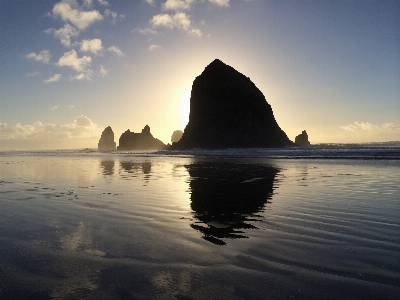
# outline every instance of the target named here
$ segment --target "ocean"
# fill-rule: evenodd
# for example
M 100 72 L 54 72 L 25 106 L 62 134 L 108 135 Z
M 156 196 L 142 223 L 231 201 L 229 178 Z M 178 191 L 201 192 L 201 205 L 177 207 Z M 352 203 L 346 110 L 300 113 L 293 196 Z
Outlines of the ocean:
M 103 152 L 94 150 L 0 151 L 0 299 L 399 299 L 400 289 L 400 145 L 375 145 L 323 145 L 307 148 L 168 151 Z

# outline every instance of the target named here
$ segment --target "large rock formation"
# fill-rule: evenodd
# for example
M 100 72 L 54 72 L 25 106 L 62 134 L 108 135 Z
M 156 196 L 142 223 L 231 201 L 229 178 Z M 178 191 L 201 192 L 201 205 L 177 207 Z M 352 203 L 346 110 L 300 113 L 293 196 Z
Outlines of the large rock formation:
M 279 127 L 274 117 L 273 112 L 262 93 L 249 78 L 240 73 L 233 68 L 216 59 L 206 67 L 202 74 L 194 80 L 191 93 L 189 121 L 179 142 L 173 144 L 170 149 L 213 148 L 235 148 L 258 147 L 285 147 L 293 144 Z
M 310 143 L 308 139 L 308 135 L 304 129 L 301 134 L 297 135 L 295 138 L 295 144 L 299 146 L 310 146 Z
M 106 127 L 102 133 L 102 134 L 98 144 L 98 150 L 106 151 L 111 150 L 116 150 L 116 144 L 114 141 L 114 133 L 111 127 L 109 125 L 107 128 Z
M 141 133 L 135 133 L 130 131 L 129 129 L 122 134 L 119 140 L 118 150 L 124 150 L 122 151 L 131 150 L 162 150 L 168 147 L 161 141 L 153 137 L 153 136 L 150 132 L 150 127 L 147 125 L 143 128 Z

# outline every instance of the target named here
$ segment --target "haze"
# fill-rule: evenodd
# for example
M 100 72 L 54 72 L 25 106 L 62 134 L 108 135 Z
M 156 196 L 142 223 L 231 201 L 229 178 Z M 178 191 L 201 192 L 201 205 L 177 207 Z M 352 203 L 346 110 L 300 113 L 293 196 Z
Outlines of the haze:
M 306 129 L 311 143 L 343 143 L 378 142 L 400 140 L 400 1 L 359 1 L 167 0 L 91 0 L 25 1 L 1 0 L 0 5 L 0 149 L 95 148 L 102 131 L 107 126 L 112 126 L 118 145 L 118 138 L 127 129 L 138 133 L 148 123 L 153 136 L 168 144 L 175 129 L 183 131 L 188 121 L 190 93 L 192 82 L 216 57 L 249 77 L 264 94 L 273 111 L 278 123 L 291 140 Z

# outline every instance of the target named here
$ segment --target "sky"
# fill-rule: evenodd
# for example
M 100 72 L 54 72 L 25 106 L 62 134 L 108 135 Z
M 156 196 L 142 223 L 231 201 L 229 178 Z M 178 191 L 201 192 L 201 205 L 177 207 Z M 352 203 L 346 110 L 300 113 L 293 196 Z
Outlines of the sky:
M 400 1 L 336 0 L 330 1 L 284 0 L 19 0 L 0 0 L 0 149 L 96 148 L 102 131 L 107 125 L 113 128 L 116 143 L 124 131 L 140 132 L 145 125 L 149 125 L 153 136 L 169 144 L 174 130 L 183 130 L 188 122 L 190 93 L 193 81 L 216 57 L 251 79 L 264 95 L 273 110 L 275 119 L 291 140 L 303 130 L 307 131 L 311 143 L 347 143 L 400 141 Z

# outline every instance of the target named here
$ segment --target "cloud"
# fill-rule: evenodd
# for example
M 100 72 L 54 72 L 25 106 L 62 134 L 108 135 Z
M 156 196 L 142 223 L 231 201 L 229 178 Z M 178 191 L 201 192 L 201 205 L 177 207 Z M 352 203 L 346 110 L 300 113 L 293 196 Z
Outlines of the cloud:
M 35 77 L 40 75 L 41 74 L 37 71 L 35 72 L 30 72 L 26 74 L 26 77 Z
M 173 18 L 168 14 L 160 14 L 153 16 L 149 23 L 151 23 L 153 27 L 165 27 L 171 29 L 175 26 Z
M 102 65 L 100 65 L 100 69 L 99 74 L 101 77 L 104 77 L 108 74 L 109 70 L 105 69 Z
M 60 126 L 50 123 L 43 123 L 39 121 L 35 122 L 31 125 L 18 123 L 14 126 L 10 126 L 5 123 L 0 123 L 0 140 L 48 140 L 65 139 L 88 138 L 97 138 L 101 135 L 102 129 L 87 116 L 81 115 L 71 122 Z
M 107 49 L 107 50 L 112 53 L 120 57 L 123 57 L 124 55 L 124 53 L 116 46 L 112 46 Z
M 15 126 L 8 126 L 7 123 L 0 123 L 0 140 L 11 139 L 22 139 L 43 138 L 47 138 L 49 135 L 54 133 L 55 124 L 44 124 L 41 122 L 36 122 L 32 125 L 22 125 L 21 123 L 17 123 Z
M 74 49 L 72 50 L 64 53 L 64 54 L 59 60 L 57 64 L 59 66 L 66 66 L 71 68 L 79 72 L 81 72 L 89 67 L 91 63 L 91 57 L 87 56 L 83 56 L 82 58 L 78 58 L 76 51 Z
M 351 139 L 355 141 L 362 140 L 360 139 L 367 140 L 372 142 L 375 141 L 387 141 L 397 139 L 400 135 L 400 124 L 392 123 L 385 123 L 381 125 L 375 125 L 371 123 L 367 122 L 362 122 L 356 121 L 348 125 L 340 126 L 340 129 L 345 130 L 347 138 Z
M 49 50 L 43 50 L 37 54 L 33 52 L 32 52 L 27 55 L 26 54 L 26 58 L 31 59 L 35 59 L 33 60 L 43 62 L 48 64 L 51 56 Z
M 61 136 L 68 138 L 97 138 L 101 136 L 102 128 L 98 127 L 98 125 L 92 122 L 92 120 L 88 116 L 81 115 L 76 118 L 73 122 L 60 126 L 60 130 Z
M 86 28 L 95 22 L 103 20 L 103 16 L 101 15 L 99 11 L 95 10 L 88 11 L 84 11 L 80 8 L 75 0 L 64 0 L 54 5 L 52 12 L 54 17 L 58 16 L 64 21 L 68 21 L 78 28 L 82 30 Z
M 93 6 L 93 0 L 82 0 L 82 5 L 83 7 L 87 7 L 89 8 Z
M 189 33 L 189 34 L 200 37 L 202 36 L 202 31 L 199 29 L 193 28 L 195 29 L 192 29 L 188 31 Z
M 98 3 L 103 6 L 109 6 L 109 5 L 108 1 L 102 0 L 97 0 Z
M 153 6 L 155 6 L 155 0 L 145 0 L 147 3 Z
M 194 28 L 191 25 L 190 16 L 183 12 L 178 12 L 173 15 L 167 14 L 160 14 L 153 16 L 151 20 L 149 21 L 151 25 L 155 28 L 160 27 L 164 27 L 168 29 L 178 28 L 192 35 L 198 36 L 202 36 L 202 33 L 200 29 Z
M 44 83 L 58 82 L 61 78 L 62 77 L 61 74 L 56 74 L 44 81 Z
M 222 7 L 227 7 L 229 6 L 229 2 L 231 1 L 228 0 L 209 0 L 209 2 L 215 5 Z
M 53 33 L 56 38 L 60 39 L 60 41 L 64 46 L 69 47 L 71 44 L 71 38 L 73 37 L 77 37 L 79 34 L 79 30 L 76 29 L 69 24 L 65 24 L 64 27 L 60 28 L 61 29 L 56 30 L 52 28 L 45 30 L 46 33 Z
M 112 23 L 114 23 L 118 21 L 118 19 L 122 19 L 126 16 L 122 15 L 118 15 L 118 13 L 110 10 L 111 9 L 106 9 L 104 13 L 104 15 L 106 18 L 111 17 L 112 19 Z
M 137 32 L 143 35 L 157 35 L 157 32 L 154 30 L 150 28 L 140 29 L 142 28 L 137 28 L 131 31 L 133 32 Z
M 153 51 L 162 47 L 159 45 L 152 44 L 148 47 L 148 51 L 152 52 Z
M 57 105 L 52 107 L 51 106 L 50 110 L 54 111 L 58 109 L 59 107 L 59 105 Z
M 95 54 L 96 55 L 103 50 L 102 41 L 99 39 L 94 39 L 90 40 L 82 40 L 81 44 L 81 48 L 80 50 L 84 52 L 91 52 Z
M 164 10 L 173 10 L 177 11 L 184 10 L 188 10 L 190 9 L 192 4 L 195 3 L 195 0 L 167 0 L 162 6 Z
M 191 22 L 189 16 L 183 12 L 179 12 L 174 15 L 164 14 L 159 14 L 153 17 L 150 21 L 153 27 L 165 27 L 169 29 L 172 29 L 176 27 L 184 30 L 188 30 L 190 26 Z
M 92 76 L 92 70 L 86 70 L 86 71 L 71 77 L 71 81 L 76 80 L 91 80 Z

